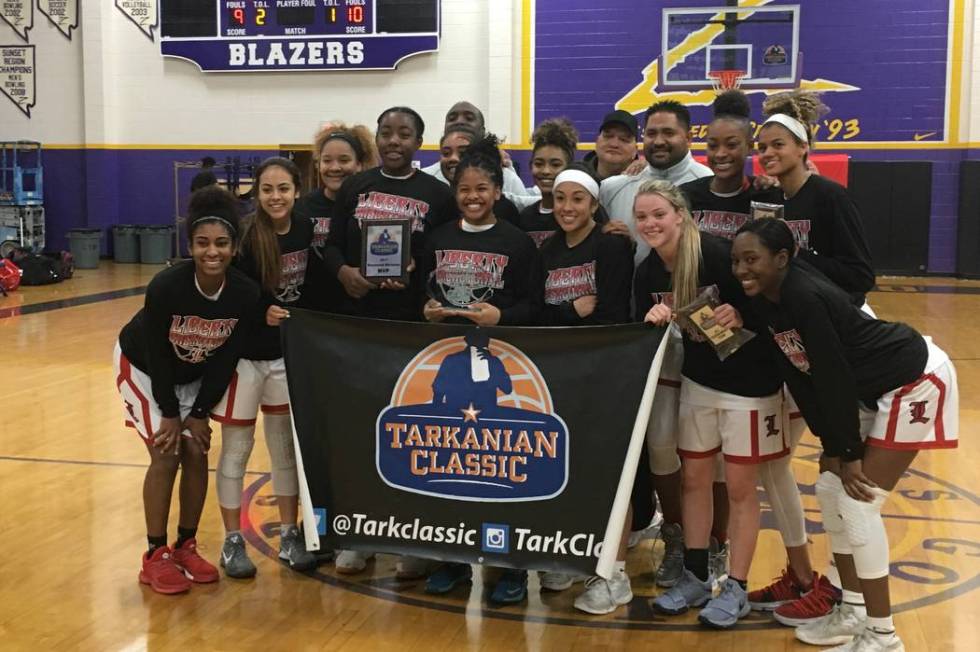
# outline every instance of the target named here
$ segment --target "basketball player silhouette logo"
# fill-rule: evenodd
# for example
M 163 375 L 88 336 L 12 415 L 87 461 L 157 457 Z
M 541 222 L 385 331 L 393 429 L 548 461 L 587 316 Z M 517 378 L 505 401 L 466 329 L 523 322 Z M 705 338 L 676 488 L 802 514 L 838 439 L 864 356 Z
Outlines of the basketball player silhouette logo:
M 492 338 L 482 329 L 472 329 L 463 337 L 445 338 L 428 346 L 406 365 L 393 391 L 390 405 L 379 414 L 377 422 L 377 469 L 384 482 L 401 490 L 459 500 L 484 501 L 519 501 L 547 499 L 562 492 L 567 482 L 569 445 L 567 425 L 554 411 L 546 381 L 532 360 L 515 346 Z
M 369 246 L 372 254 L 376 256 L 388 256 L 397 254 L 399 251 L 399 242 L 393 238 L 386 227 Z
M 462 410 L 471 406 L 482 412 L 495 409 L 497 405 L 497 393 L 510 394 L 512 390 L 511 378 L 499 357 L 493 355 L 489 348 L 489 338 L 483 331 L 473 330 L 464 337 L 467 349 L 447 356 L 443 361 L 433 383 L 433 403 Z

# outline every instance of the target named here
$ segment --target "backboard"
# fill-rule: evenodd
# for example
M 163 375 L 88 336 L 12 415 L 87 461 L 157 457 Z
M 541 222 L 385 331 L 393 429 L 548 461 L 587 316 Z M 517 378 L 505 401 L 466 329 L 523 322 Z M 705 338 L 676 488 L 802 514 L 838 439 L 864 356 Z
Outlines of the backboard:
M 741 83 L 742 88 L 790 88 L 798 86 L 802 65 L 802 56 L 799 50 L 800 6 L 796 5 L 746 7 L 731 6 L 687 8 L 665 8 L 662 12 L 662 47 L 659 62 L 659 90 L 698 90 L 712 87 L 711 72 L 722 70 L 742 70 L 746 73 Z

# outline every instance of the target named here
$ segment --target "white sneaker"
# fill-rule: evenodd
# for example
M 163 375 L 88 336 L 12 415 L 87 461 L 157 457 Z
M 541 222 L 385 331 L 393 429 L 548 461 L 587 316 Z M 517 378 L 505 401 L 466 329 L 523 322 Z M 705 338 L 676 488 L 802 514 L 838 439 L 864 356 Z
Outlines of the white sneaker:
M 615 572 L 612 580 L 607 580 L 598 576 L 592 577 L 585 582 L 586 591 L 577 597 L 574 601 L 575 608 L 586 613 L 599 615 L 611 613 L 621 606 L 630 603 L 633 598 L 629 577 L 624 573 Z
M 901 640 L 895 632 L 891 632 L 887 634 L 879 634 L 866 627 L 859 636 L 854 637 L 852 641 L 846 644 L 831 649 L 826 652 L 905 652 L 905 647 Z
M 335 566 L 338 573 L 345 574 L 355 574 L 364 571 L 368 560 L 373 558 L 374 554 L 366 552 L 351 550 L 338 550 L 335 562 Z
M 396 578 L 402 580 L 412 580 L 419 579 L 426 576 L 429 570 L 429 560 L 406 555 L 401 555 L 396 563 Z
M 657 539 L 660 533 L 660 529 L 664 521 L 661 513 L 658 508 L 653 517 L 649 525 L 643 529 L 638 531 L 631 531 L 628 540 L 628 548 L 633 548 L 645 539 Z
M 834 606 L 831 612 L 825 616 L 795 628 L 795 637 L 800 641 L 807 644 L 823 646 L 845 644 L 863 633 L 866 627 L 866 616 L 858 613 L 852 605 L 846 603 L 842 603 Z
M 563 591 L 569 588 L 576 582 L 587 578 L 583 576 L 573 575 L 565 573 L 555 572 L 541 572 L 539 575 L 539 582 L 542 589 L 556 592 Z

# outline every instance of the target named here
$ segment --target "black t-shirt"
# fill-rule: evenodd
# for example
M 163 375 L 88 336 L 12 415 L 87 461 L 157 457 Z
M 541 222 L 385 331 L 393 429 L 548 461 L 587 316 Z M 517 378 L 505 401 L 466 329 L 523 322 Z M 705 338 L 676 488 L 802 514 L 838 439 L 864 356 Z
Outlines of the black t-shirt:
M 329 274 L 335 277 L 343 265 L 359 268 L 361 261 L 361 222 L 365 220 L 386 219 L 408 219 L 411 224 L 411 253 L 417 265 L 411 275 L 407 290 L 397 291 L 377 289 L 358 301 L 346 296 L 347 307 L 351 312 L 362 316 L 391 319 L 418 320 L 424 289 L 418 265 L 424 254 L 426 233 L 437 227 L 454 220 L 457 214 L 455 200 L 448 186 L 430 175 L 416 170 L 408 179 L 396 179 L 385 175 L 381 168 L 375 168 L 355 175 L 345 180 L 338 194 L 334 215 L 325 250 L 325 260 Z
M 753 306 L 765 321 L 781 353 L 776 353 L 779 369 L 811 430 L 820 438 L 827 455 L 852 460 L 861 458 L 863 451 L 860 435 L 858 411 L 859 400 L 871 405 L 882 395 L 912 382 L 922 374 L 928 359 L 927 345 L 921 335 L 907 325 L 873 319 L 854 305 L 847 293 L 803 262 L 793 260 L 780 290 L 780 304 L 775 304 L 760 296 L 753 299 Z
M 465 231 L 458 220 L 434 230 L 428 238 L 423 274 L 438 301 L 460 306 L 481 302 L 489 303 L 501 311 L 500 325 L 534 325 L 540 320 L 542 286 L 540 254 L 527 234 L 508 222 L 500 220 L 490 229 L 478 232 Z
M 783 201 L 785 208 L 784 218 L 792 230 L 800 248 L 799 257 L 819 270 L 831 280 L 862 303 L 864 295 L 874 287 L 875 280 L 871 256 L 865 237 L 860 213 L 844 187 L 831 180 L 816 174 L 811 175 L 793 198 Z
M 179 403 L 173 387 L 203 379 L 191 415 L 203 419 L 224 394 L 249 335 L 257 325 L 261 308 L 259 287 L 242 272 L 232 267 L 227 270 L 224 285 L 216 301 L 205 297 L 196 287 L 194 261 L 183 261 L 158 273 L 148 285 L 143 308 L 122 328 L 119 337 L 121 350 L 131 364 L 151 377 L 153 396 L 164 417 L 179 417 Z
M 335 276 L 330 275 L 323 259 L 324 249 L 329 232 L 334 210 L 335 201 L 325 196 L 321 188 L 307 194 L 297 202 L 294 214 L 309 219 L 314 230 L 311 245 L 311 255 L 308 260 L 306 290 L 303 305 L 311 309 L 332 312 L 340 311 L 344 300 L 344 289 Z
M 540 200 L 521 210 L 516 223 L 520 228 L 531 236 L 536 245 L 540 248 L 546 240 L 560 228 L 554 217 L 553 210 L 542 208 Z M 610 222 L 604 207 L 600 206 L 594 216 L 594 221 L 601 225 Z
M 679 186 L 688 200 L 692 215 L 700 231 L 731 240 L 735 237 L 737 230 L 751 218 L 751 201 L 758 201 L 768 203 L 782 203 L 781 192 L 777 190 L 756 190 L 753 185 L 754 178 L 746 177 L 740 190 L 736 193 L 729 195 L 718 195 L 709 188 L 714 177 L 704 177 Z
M 603 233 L 597 224 L 585 239 L 574 247 L 568 247 L 564 233 L 559 232 L 545 241 L 540 250 L 546 276 L 544 295 L 544 323 L 551 325 L 585 325 L 627 323 L 630 318 L 631 287 L 633 272 L 633 252 L 630 238 Z M 594 294 L 598 300 L 594 312 L 585 318 L 579 316 L 572 303 L 576 298 Z
M 310 247 L 313 237 L 313 227 L 311 221 L 294 211 L 291 216 L 290 230 L 285 234 L 276 234 L 280 252 L 280 280 L 274 293 L 264 292 L 266 307 L 274 303 L 284 307 L 306 307 L 306 282 L 307 266 L 310 256 Z M 282 357 L 279 328 L 266 325 L 263 313 L 262 325 L 252 338 L 243 357 L 252 360 L 272 360 Z M 255 254 L 243 245 L 236 263 L 248 276 L 257 282 L 261 281 Z
M 685 329 L 683 335 L 684 357 L 682 374 L 701 385 L 723 392 L 745 397 L 762 397 L 774 394 L 782 384 L 775 366 L 772 341 L 765 335 L 762 322 L 749 307 L 747 298 L 732 273 L 730 241 L 708 234 L 701 234 L 702 263 L 699 273 L 699 291 L 713 285 L 717 287 L 721 303 L 732 305 L 741 315 L 745 327 L 757 335 L 722 363 L 711 344 L 699 337 L 694 339 Z M 637 267 L 634 284 L 636 319 L 641 322 L 653 304 L 665 302 L 673 307 L 672 277 L 655 249 Z

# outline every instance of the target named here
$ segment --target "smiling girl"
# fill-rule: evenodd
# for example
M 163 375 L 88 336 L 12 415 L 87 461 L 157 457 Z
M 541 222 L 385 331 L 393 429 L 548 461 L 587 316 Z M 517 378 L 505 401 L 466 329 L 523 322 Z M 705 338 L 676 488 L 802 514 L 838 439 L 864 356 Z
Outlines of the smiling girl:
M 304 307 L 333 312 L 339 310 L 343 301 L 343 290 L 336 278 L 329 275 L 323 263 L 323 251 L 330 228 L 336 198 L 343 181 L 357 173 L 377 166 L 377 154 L 371 133 L 361 124 L 349 128 L 341 123 L 330 123 L 318 132 L 313 143 L 319 186 L 297 201 L 296 212 L 309 218 L 313 226 L 312 257 L 308 260 L 307 289 Z
M 309 570 L 317 564 L 314 556 L 307 551 L 298 527 L 298 482 L 285 367 L 280 341 L 279 324 L 289 316 L 288 307 L 297 304 L 303 294 L 308 252 L 313 236 L 313 223 L 293 211 L 300 188 L 300 170 L 291 160 L 273 157 L 262 162 L 256 171 L 257 209 L 245 228 L 238 266 L 263 287 L 266 307 L 265 322 L 251 339 L 225 396 L 212 412 L 212 418 L 222 423 L 222 447 L 217 472 L 217 490 L 226 536 L 221 562 L 228 576 L 238 578 L 252 577 L 257 569 L 248 557 L 240 530 L 243 477 L 254 442 L 257 417 L 261 409 L 266 442 L 272 464 L 272 481 L 280 516 L 280 558 L 294 570 Z
M 206 583 L 218 580 L 217 569 L 197 554 L 196 534 L 208 486 L 207 454 L 212 436 L 207 414 L 227 388 L 259 302 L 259 287 L 238 270 L 230 267 L 239 241 L 237 201 L 230 193 L 213 185 L 194 192 L 189 205 L 188 230 L 192 261 L 181 262 L 155 275 L 148 287 L 144 306 L 121 331 L 114 353 L 116 383 L 126 409 L 126 422 L 142 436 L 151 460 L 142 486 L 148 548 L 143 557 L 139 580 L 158 593 L 171 594 L 189 590 L 192 582 Z M 167 544 L 167 527 L 172 491 L 180 468 L 178 539 L 171 549 Z
M 698 333 L 683 329 L 683 359 L 678 418 L 677 450 L 684 461 L 682 468 L 682 518 L 685 549 L 683 555 L 684 571 L 676 583 L 652 603 L 659 612 L 674 615 L 704 605 L 698 620 L 713 628 L 730 628 L 749 612 L 746 584 L 760 523 L 760 510 L 756 488 L 758 463 L 789 454 L 782 422 L 780 386 L 772 359 L 771 343 L 759 336 L 748 341 L 722 362 L 713 347 Z M 635 281 L 636 316 L 656 325 L 670 324 L 675 309 L 688 305 L 705 289 L 715 289 L 722 303 L 713 312 L 719 327 L 740 330 L 745 319 L 750 330 L 759 331 L 746 307 L 747 300 L 730 268 L 730 241 L 698 231 L 680 191 L 668 182 L 657 180 L 642 183 L 635 201 L 634 216 L 637 230 L 652 250 L 637 270 Z M 709 564 L 709 542 L 713 511 L 712 484 L 715 474 L 715 455 L 723 454 L 730 512 L 731 570 L 717 597 L 713 598 Z
M 542 122 L 532 133 L 532 149 L 531 172 L 534 182 L 541 193 L 541 200 L 523 209 L 519 215 L 518 225 L 532 237 L 538 247 L 558 229 L 553 213 L 554 206 L 553 185 L 558 174 L 574 160 L 578 138 L 578 134 L 573 125 L 566 119 L 558 118 Z
M 860 213 L 844 188 L 833 181 L 809 171 L 807 161 L 813 138 L 810 127 L 826 109 L 815 93 L 797 90 L 769 96 L 763 103 L 763 111 L 768 117 L 759 132 L 757 146 L 760 164 L 767 175 L 778 178 L 783 195 L 784 218 L 792 231 L 800 248 L 800 258 L 819 270 L 840 287 L 850 294 L 860 306 L 864 301 L 864 295 L 874 286 L 874 276 L 869 249 L 865 239 Z
M 542 290 L 540 256 L 531 238 L 515 226 L 494 216 L 494 205 L 501 195 L 503 176 L 497 139 L 492 134 L 467 148 L 455 169 L 453 186 L 462 219 L 445 225 L 433 232 L 428 239 L 423 273 L 435 297 L 426 302 L 423 311 L 425 319 L 431 322 L 471 322 L 480 326 L 509 325 L 534 325 L 539 318 Z M 491 593 L 490 600 L 498 604 L 511 604 L 523 601 L 527 594 L 527 570 L 505 568 Z M 448 563 L 440 566 L 427 580 L 426 591 L 432 594 L 445 594 L 473 576 L 470 564 Z
M 378 116 L 376 142 L 382 166 L 354 175 L 345 181 L 338 192 L 333 220 L 325 251 L 325 259 L 329 273 L 340 281 L 345 291 L 345 309 L 359 316 L 417 321 L 424 290 L 417 266 L 423 256 L 427 231 L 453 220 L 457 211 L 452 193 L 445 184 L 413 167 L 411 160 L 422 143 L 425 123 L 415 110 L 407 107 L 391 107 Z M 389 280 L 377 283 L 369 281 L 360 274 L 361 252 L 361 226 L 363 222 L 376 219 L 400 219 L 409 223 L 411 231 L 411 250 L 410 279 L 407 285 Z
M 776 353 L 780 373 L 790 388 L 808 425 L 821 442 L 820 474 L 814 489 L 844 588 L 844 599 L 829 615 L 796 628 L 797 639 L 815 645 L 838 645 L 838 652 L 900 652 L 905 649 L 893 626 L 889 593 L 889 545 L 880 510 L 920 449 L 956 448 L 958 432 L 958 390 L 955 370 L 946 353 L 907 325 L 874 319 L 858 308 L 844 291 L 794 255 L 794 235 L 783 221 L 764 219 L 745 224 L 736 237 L 732 253 L 732 270 L 764 319 L 782 353 Z

